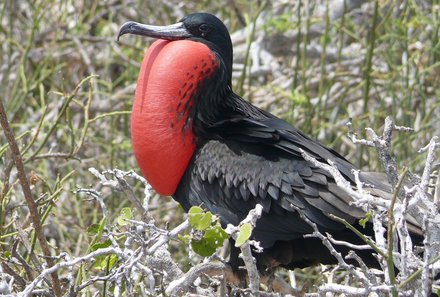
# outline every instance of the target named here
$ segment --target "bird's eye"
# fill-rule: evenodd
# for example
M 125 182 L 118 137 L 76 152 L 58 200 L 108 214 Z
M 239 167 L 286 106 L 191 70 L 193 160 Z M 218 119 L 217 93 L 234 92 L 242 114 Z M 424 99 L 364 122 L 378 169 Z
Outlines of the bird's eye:
M 205 24 L 201 24 L 198 28 L 199 31 L 202 36 L 205 37 L 205 35 L 211 31 L 211 29 L 209 25 Z

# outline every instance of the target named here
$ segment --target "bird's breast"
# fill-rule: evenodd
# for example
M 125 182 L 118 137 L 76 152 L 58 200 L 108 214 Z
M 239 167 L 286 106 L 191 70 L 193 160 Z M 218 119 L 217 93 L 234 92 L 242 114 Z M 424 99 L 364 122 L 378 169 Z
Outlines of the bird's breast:
M 199 42 L 185 40 L 173 41 L 157 40 L 148 50 L 144 58 L 138 78 L 136 92 L 131 121 L 132 142 L 135 156 L 143 174 L 148 181 L 157 192 L 163 195 L 170 195 L 174 193 L 190 161 L 195 149 L 195 137 L 192 131 L 192 120 L 189 115 L 201 83 L 211 76 L 217 66 L 217 61 L 215 56 L 207 46 Z

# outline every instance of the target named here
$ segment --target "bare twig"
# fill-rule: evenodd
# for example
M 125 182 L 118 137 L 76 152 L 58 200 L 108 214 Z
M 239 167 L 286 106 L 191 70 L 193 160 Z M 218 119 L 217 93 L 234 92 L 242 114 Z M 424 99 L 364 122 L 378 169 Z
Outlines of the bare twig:
M 250 242 L 248 240 L 240 246 L 241 252 L 241 256 L 244 262 L 249 276 L 250 288 L 253 294 L 258 294 L 260 285 L 260 277 L 256 265 L 256 261 L 251 252 Z M 245 219 L 241 222 L 239 226 L 246 224 L 251 224 L 254 229 L 257 220 L 261 217 L 263 209 L 262 205 L 258 204 L 250 211 Z M 236 239 L 239 228 L 228 224 L 226 231 L 232 238 Z M 253 242 L 254 245 L 259 249 L 259 243 Z
M 166 243 L 171 239 L 176 237 L 177 235 L 190 226 L 188 220 L 186 220 L 180 224 L 171 231 L 166 234 L 161 236 L 154 245 L 149 248 L 147 252 L 147 254 L 152 254 L 161 246 Z
M 434 163 L 436 150 L 440 148 L 440 143 L 438 142 L 437 142 L 439 137 L 438 136 L 434 136 L 430 141 L 428 145 L 418 151 L 419 153 L 423 152 L 428 151 L 427 157 L 425 163 L 425 165 L 420 184 L 421 189 L 425 192 L 429 183 L 430 176 L 432 172 L 433 166 Z
M 387 241 L 387 255 L 386 259 L 387 263 L 387 267 L 390 283 L 392 287 L 392 296 L 397 297 L 398 295 L 396 285 L 396 281 L 394 269 L 394 262 L 393 258 L 394 246 L 394 238 L 395 222 L 394 207 L 396 204 L 398 196 L 404 180 L 405 180 L 407 172 L 407 168 L 403 168 L 405 169 L 399 177 L 395 188 L 393 194 L 390 207 L 388 210 L 388 218 Z
M 351 296 L 366 296 L 372 292 L 379 293 L 391 293 L 391 288 L 387 285 L 379 285 L 366 288 L 356 288 L 352 286 L 330 283 L 323 285 L 319 287 L 319 293 L 325 293 L 330 292 L 343 294 Z M 414 296 L 412 292 L 410 291 L 407 292 L 401 291 L 399 296 Z
M 193 267 L 182 277 L 171 282 L 166 289 L 166 294 L 170 296 L 182 295 L 183 293 L 188 292 L 188 288 L 193 284 L 195 280 L 203 274 L 209 274 L 210 276 L 221 275 L 225 275 L 227 271 L 225 264 L 218 262 L 216 263 L 202 263 Z M 230 268 L 228 274 L 233 274 Z
M 19 294 L 19 296 L 27 296 L 31 295 L 34 289 L 44 278 L 50 274 L 56 273 L 59 269 L 65 267 L 69 267 L 85 262 L 90 261 L 97 257 L 101 255 L 116 254 L 122 258 L 126 258 L 126 255 L 119 250 L 112 247 L 107 247 L 109 248 L 100 249 L 82 257 L 79 257 L 69 261 L 60 262 L 48 268 L 43 270 L 41 274 L 36 277 L 25 289 L 24 291 Z
M 105 186 L 109 186 L 117 190 L 126 192 L 127 196 L 130 201 L 136 208 L 142 216 L 146 215 L 147 211 L 139 200 L 135 195 L 129 184 L 125 180 L 123 177 L 132 173 L 128 172 L 128 173 L 117 169 L 101 173 L 94 168 L 89 168 L 89 172 L 90 172 L 95 176 L 100 179 L 101 184 Z M 109 180 L 105 175 L 105 173 L 109 173 L 116 177 L 116 180 Z M 150 197 L 149 193 L 150 187 L 149 185 L 145 187 L 145 192 L 147 199 Z
M 414 131 L 410 128 L 394 125 L 389 116 L 385 121 L 384 131 L 380 138 L 371 128 L 366 128 L 368 135 L 372 140 L 360 140 L 356 138 L 349 123 L 350 130 L 349 135 L 353 142 L 375 147 L 378 152 L 389 179 L 395 186 L 392 197 L 388 200 L 372 196 L 363 190 L 363 185 L 359 178 L 359 172 L 353 172 L 357 189 L 343 177 L 335 165 L 329 160 L 325 163 L 318 162 L 315 158 L 302 151 L 303 157 L 315 165 L 329 172 L 335 180 L 337 185 L 353 197 L 353 204 L 366 210 L 372 206 L 378 208 L 379 212 L 374 212 L 372 216 L 373 228 L 375 235 L 375 241 L 370 240 L 345 221 L 332 215 L 328 216 L 342 223 L 359 236 L 377 252 L 381 259 L 380 263 L 385 274 L 385 279 L 393 296 L 400 294 L 406 295 L 415 293 L 427 295 L 431 291 L 432 283 L 431 266 L 433 262 L 432 256 L 438 254 L 439 244 L 437 244 L 439 236 L 438 228 L 440 221 L 437 206 L 427 192 L 430 177 L 435 158 L 436 149 L 438 149 L 437 136 L 425 147 L 418 152 L 428 151 L 424 171 L 420 182 L 410 188 L 404 186 L 406 173 L 406 168 L 401 176 L 397 178 L 397 165 L 395 160 L 391 155 L 391 146 L 392 130 L 408 132 Z M 415 255 L 408 229 L 408 218 L 412 225 L 416 224 L 417 228 L 423 227 L 425 236 L 423 267 L 409 276 L 407 275 L 421 265 L 422 261 Z M 419 278 L 419 288 L 404 293 L 401 289 L 405 286 L 398 284 L 398 279 L 394 274 L 395 270 L 394 265 L 398 267 L 401 272 L 400 277 L 408 277 L 407 281 L 404 281 L 405 285 L 416 279 L 415 274 L 422 274 L 421 281 Z M 389 212 L 386 218 L 381 214 L 385 209 Z M 388 230 L 384 229 L 383 222 L 387 222 Z M 399 239 L 400 252 L 397 248 L 399 244 L 395 239 Z
M 314 232 L 303 237 L 315 237 L 321 240 L 323 244 L 330 252 L 334 256 L 338 262 L 338 266 L 343 269 L 347 270 L 366 286 L 368 290 L 369 284 L 368 280 L 365 275 L 357 270 L 351 265 L 350 265 L 344 260 L 342 256 L 333 246 L 330 241 L 328 237 L 323 235 L 318 229 L 317 225 L 305 216 L 303 212 L 295 207 L 296 206 L 291 205 L 292 208 L 297 210 L 302 220 L 303 220 L 313 228 Z
M 379 197 L 373 196 L 366 192 L 362 193 L 356 190 L 354 190 L 350 182 L 346 180 L 336 166 L 333 161 L 327 160 L 328 164 L 320 162 L 306 152 L 301 149 L 301 153 L 304 159 L 312 163 L 313 165 L 323 169 L 330 173 L 339 187 L 350 195 L 354 198 L 353 205 L 364 208 L 367 212 L 366 205 L 372 205 L 381 207 L 385 209 L 388 209 L 390 205 L 390 201 L 386 199 Z

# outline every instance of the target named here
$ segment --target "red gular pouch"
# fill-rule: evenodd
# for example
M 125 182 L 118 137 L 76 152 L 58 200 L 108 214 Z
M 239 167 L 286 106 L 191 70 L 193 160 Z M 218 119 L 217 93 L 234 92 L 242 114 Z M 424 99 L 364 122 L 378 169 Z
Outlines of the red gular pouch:
M 131 131 L 134 154 L 144 176 L 156 192 L 162 195 L 173 195 L 191 159 L 195 149 L 195 138 L 189 118 L 189 114 L 199 83 L 209 77 L 217 65 L 217 60 L 214 53 L 204 43 L 188 40 L 180 40 L 176 41 L 156 40 L 148 50 L 145 55 L 138 78 L 136 91 L 131 120 Z

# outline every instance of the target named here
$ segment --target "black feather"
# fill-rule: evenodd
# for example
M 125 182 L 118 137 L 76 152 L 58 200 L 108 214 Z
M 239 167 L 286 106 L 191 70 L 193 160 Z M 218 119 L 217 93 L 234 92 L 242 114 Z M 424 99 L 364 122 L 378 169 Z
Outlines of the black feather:
M 289 172 L 283 176 L 283 180 L 292 186 L 297 188 L 306 186 L 305 185 L 304 182 L 297 172 L 295 171 L 291 171 L 293 172 Z
M 241 196 L 244 201 L 248 201 L 250 194 L 250 192 L 246 186 L 246 183 L 244 182 L 243 181 L 239 188 Z
M 286 194 L 288 195 L 292 195 L 293 191 L 292 189 L 292 185 L 284 181 L 283 181 L 281 185 L 281 191 Z
M 278 200 L 279 196 L 279 188 L 274 185 L 270 184 L 268 186 L 267 192 L 273 199 Z

